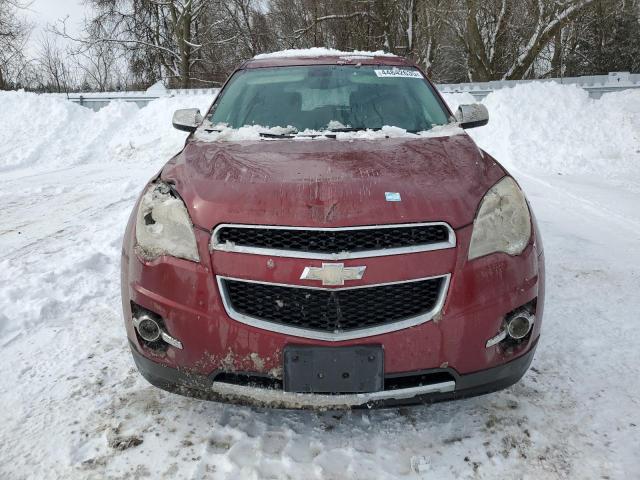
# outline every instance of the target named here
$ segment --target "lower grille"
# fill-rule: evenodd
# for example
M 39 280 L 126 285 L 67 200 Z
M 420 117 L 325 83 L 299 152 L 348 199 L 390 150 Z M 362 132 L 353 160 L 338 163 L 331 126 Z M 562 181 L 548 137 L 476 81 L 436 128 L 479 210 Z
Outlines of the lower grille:
M 251 282 L 236 279 L 218 278 L 227 310 L 231 317 L 252 324 L 246 319 L 253 319 L 261 322 L 260 327 L 306 337 L 336 340 L 366 336 L 384 332 L 378 330 L 391 331 L 424 322 L 433 317 L 441 308 L 448 283 L 448 275 L 413 281 L 363 287 L 335 289 L 307 288 L 303 287 Z

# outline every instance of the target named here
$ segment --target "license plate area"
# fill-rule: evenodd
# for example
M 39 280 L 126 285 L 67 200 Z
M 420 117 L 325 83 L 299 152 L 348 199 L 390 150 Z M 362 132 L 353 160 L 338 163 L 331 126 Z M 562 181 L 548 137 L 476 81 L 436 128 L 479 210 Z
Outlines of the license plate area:
M 289 345 L 284 348 L 283 355 L 284 390 L 288 392 L 305 393 L 361 393 L 381 391 L 384 386 L 384 352 L 381 345 L 367 345 L 348 347 L 322 347 Z

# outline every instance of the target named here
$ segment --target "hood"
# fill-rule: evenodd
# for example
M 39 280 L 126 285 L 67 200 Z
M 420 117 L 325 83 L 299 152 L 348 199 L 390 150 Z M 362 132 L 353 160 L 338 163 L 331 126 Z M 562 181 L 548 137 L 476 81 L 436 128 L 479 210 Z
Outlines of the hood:
M 447 137 L 424 138 L 410 137 L 369 140 L 285 139 L 239 142 L 206 142 L 189 140 L 183 150 L 163 168 L 162 179 L 173 182 L 186 204 L 194 224 L 209 230 L 221 223 L 331 227 L 435 221 L 444 221 L 456 228 L 472 223 L 479 203 L 486 191 L 504 175 L 502 168 L 487 155 L 482 153 L 466 133 Z M 387 201 L 386 192 L 399 192 L 401 201 Z

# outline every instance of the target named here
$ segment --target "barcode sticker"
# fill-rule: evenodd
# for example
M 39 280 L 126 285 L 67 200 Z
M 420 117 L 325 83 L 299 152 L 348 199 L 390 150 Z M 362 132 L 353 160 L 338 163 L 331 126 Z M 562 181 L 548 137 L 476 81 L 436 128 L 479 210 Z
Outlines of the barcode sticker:
M 379 69 L 374 70 L 375 74 L 379 77 L 396 78 L 415 78 L 422 79 L 423 77 L 419 71 L 415 70 L 403 69 L 395 68 L 391 69 L 377 70 Z

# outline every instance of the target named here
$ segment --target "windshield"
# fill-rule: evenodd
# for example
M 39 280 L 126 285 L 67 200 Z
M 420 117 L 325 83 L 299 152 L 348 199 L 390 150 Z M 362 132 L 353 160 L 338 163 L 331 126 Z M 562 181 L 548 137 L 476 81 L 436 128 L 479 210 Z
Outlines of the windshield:
M 257 125 L 265 127 L 292 127 L 301 132 L 307 129 L 317 130 L 347 131 L 365 129 L 379 129 L 385 126 L 394 126 L 413 132 L 428 130 L 434 126 L 448 123 L 449 115 L 441 104 L 431 86 L 417 69 L 408 67 L 313 65 L 315 66 L 263 68 L 241 70 L 234 75 L 215 104 L 209 118 L 211 124 L 236 128 Z

